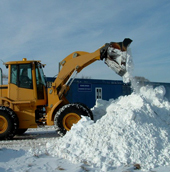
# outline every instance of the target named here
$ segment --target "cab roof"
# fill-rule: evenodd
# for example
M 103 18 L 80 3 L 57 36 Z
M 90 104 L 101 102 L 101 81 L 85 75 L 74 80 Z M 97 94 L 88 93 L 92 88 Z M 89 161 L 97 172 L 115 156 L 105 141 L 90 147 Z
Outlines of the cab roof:
M 4 63 L 5 65 L 18 64 L 26 64 L 34 62 L 39 62 L 40 63 L 42 61 L 38 60 L 28 60 L 25 58 L 23 58 L 22 61 L 12 61 Z

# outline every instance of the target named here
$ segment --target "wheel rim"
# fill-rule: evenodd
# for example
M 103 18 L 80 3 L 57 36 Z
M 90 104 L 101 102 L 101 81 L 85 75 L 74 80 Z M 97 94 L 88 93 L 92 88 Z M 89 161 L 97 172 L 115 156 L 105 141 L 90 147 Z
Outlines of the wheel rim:
M 5 118 L 2 116 L 0 116 L 0 133 L 4 133 L 7 129 L 8 127 L 8 123 L 6 119 L 7 118 Z
M 71 129 L 72 125 L 77 123 L 81 118 L 78 114 L 74 113 L 70 113 L 66 115 L 63 119 L 63 124 L 64 128 L 68 131 Z

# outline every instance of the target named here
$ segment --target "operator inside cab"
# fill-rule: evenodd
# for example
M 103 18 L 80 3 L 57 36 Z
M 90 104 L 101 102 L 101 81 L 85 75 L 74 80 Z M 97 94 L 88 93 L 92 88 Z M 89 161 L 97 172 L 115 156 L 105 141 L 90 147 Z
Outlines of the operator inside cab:
M 26 68 L 25 67 L 22 71 L 22 73 L 20 77 L 20 81 L 22 82 L 26 82 L 30 80 L 28 76 L 28 72 Z
M 31 68 L 29 68 L 29 66 L 24 65 L 24 67 L 22 66 L 20 66 L 20 74 L 19 79 L 20 83 L 20 87 L 27 88 L 32 88 L 32 78 L 31 80 L 32 76 L 30 79 L 29 75 L 31 75 L 29 74 L 30 72 L 31 73 Z M 29 73 L 28 74 L 28 71 L 29 70 Z

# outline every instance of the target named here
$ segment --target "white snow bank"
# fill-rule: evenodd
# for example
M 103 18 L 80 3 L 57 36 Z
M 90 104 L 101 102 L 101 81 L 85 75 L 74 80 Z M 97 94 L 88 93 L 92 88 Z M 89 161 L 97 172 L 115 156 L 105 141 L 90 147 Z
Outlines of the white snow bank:
M 91 109 L 93 113 L 94 121 L 95 122 L 99 119 L 106 114 L 106 110 L 109 105 L 113 100 L 114 99 L 111 99 L 108 101 L 100 99 L 97 99 L 96 101 L 96 105 Z
M 120 97 L 116 100 L 106 103 L 106 101 L 97 102 L 97 104 L 93 110 L 96 112 L 103 113 L 106 108 L 106 115 L 105 115 L 95 123 L 88 118 L 83 117 L 78 123 L 79 124 L 73 126 L 71 130 L 61 139 L 54 139 L 54 141 L 47 144 L 47 150 L 51 155 L 63 157 L 76 163 L 79 162 L 86 162 L 94 166 L 99 168 L 103 171 L 107 171 L 112 170 L 122 165 L 126 165 L 135 163 L 139 163 L 143 170 L 155 168 L 156 167 L 170 165 L 170 146 L 168 134 L 170 131 L 170 103 L 164 100 L 165 91 L 163 87 L 158 87 L 154 89 L 151 87 L 142 87 L 139 94 L 133 93 L 128 96 Z

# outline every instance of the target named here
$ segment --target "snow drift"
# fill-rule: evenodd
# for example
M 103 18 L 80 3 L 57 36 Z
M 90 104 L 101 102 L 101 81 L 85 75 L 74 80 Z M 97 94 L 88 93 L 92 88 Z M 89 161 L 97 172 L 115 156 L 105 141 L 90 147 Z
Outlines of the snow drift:
M 154 89 L 151 87 L 142 87 L 139 93 L 133 93 L 128 96 L 120 97 L 116 100 L 108 101 L 108 105 L 105 101 L 99 101 L 93 109 L 93 113 L 103 113 L 104 106 L 106 109 L 106 114 L 95 123 L 89 119 L 84 117 L 75 125 L 72 128 L 63 138 L 54 140 L 53 142 L 47 144 L 47 151 L 54 156 L 56 155 L 70 160 L 73 162 L 86 162 L 89 164 L 99 168 L 103 171 L 107 171 L 112 170 L 122 165 L 126 165 L 136 163 L 140 164 L 143 170 L 150 169 L 160 166 L 170 165 L 170 146 L 168 134 L 170 131 L 170 103 L 164 99 L 165 91 L 163 87 L 158 87 Z

